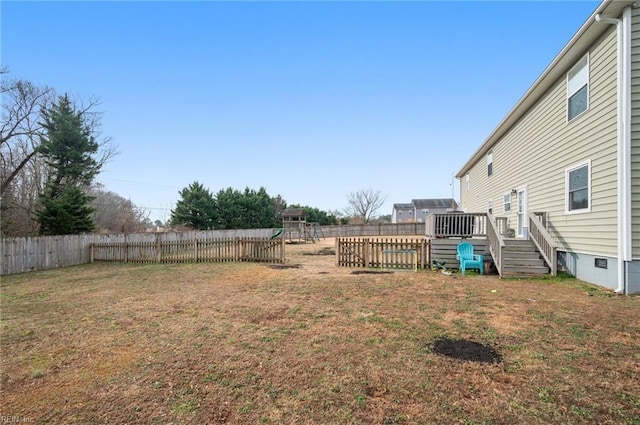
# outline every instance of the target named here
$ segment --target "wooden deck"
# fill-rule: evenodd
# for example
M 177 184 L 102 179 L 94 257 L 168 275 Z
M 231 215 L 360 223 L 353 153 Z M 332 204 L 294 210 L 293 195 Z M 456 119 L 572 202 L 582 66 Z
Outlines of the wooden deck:
M 478 238 L 465 239 L 459 238 L 435 238 L 429 239 L 431 263 L 433 265 L 437 262 L 441 264 L 445 263 L 446 269 L 459 269 L 460 265 L 457 256 L 457 245 L 463 242 L 468 242 L 474 245 L 474 254 L 484 255 L 485 266 L 485 270 L 491 270 L 487 263 L 492 263 L 491 256 L 486 238 Z
M 452 212 L 443 214 L 430 214 L 425 220 L 425 235 L 429 241 L 431 264 L 446 262 L 446 267 L 454 269 L 459 268 L 457 257 L 457 245 L 463 241 L 471 242 L 474 246 L 474 252 L 485 257 L 485 271 L 497 270 L 501 276 L 513 276 L 550 274 L 555 275 L 557 270 L 557 256 L 554 242 L 546 229 L 548 214 L 539 212 L 530 213 L 526 224 L 529 230 L 530 239 L 513 238 L 514 230 L 507 227 L 508 222 L 506 217 L 495 217 L 486 213 L 474 213 Z M 491 267 L 492 262 L 496 267 Z

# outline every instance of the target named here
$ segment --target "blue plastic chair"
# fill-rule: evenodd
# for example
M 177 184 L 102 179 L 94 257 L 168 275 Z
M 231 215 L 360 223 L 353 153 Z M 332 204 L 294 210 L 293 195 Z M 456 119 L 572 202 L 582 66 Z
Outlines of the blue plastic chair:
M 472 244 L 467 242 L 462 242 L 457 247 L 457 259 L 459 260 L 461 273 L 464 274 L 467 269 L 478 269 L 480 272 L 480 274 L 484 274 L 483 259 L 483 255 L 474 255 L 474 248 Z

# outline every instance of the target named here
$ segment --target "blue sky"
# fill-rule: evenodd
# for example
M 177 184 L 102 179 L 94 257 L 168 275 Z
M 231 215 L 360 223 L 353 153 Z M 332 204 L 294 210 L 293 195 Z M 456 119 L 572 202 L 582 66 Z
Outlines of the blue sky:
M 237 189 L 265 187 L 270 196 L 281 195 L 290 204 L 297 203 L 327 210 L 344 210 L 348 193 L 369 187 L 381 191 L 388 199 L 379 214 L 391 214 L 392 205 L 416 198 L 451 197 L 453 176 L 592 13 L 599 2 L 589 1 L 553 2 L 544 1 L 390 2 L 383 1 L 275 2 L 23 2 L 1 2 L 1 59 L 12 75 L 82 98 L 99 97 L 104 135 L 111 137 L 119 152 L 97 178 L 106 188 L 149 210 L 151 219 L 167 220 L 181 190 L 196 179 L 215 193 L 229 186 Z

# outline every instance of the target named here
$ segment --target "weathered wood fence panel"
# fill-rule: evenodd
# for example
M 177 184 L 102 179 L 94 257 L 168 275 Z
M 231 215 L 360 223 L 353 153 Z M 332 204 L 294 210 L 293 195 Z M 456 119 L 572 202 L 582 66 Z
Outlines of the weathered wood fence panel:
M 347 267 L 365 267 L 384 268 L 413 269 L 415 265 L 419 268 L 430 267 L 429 256 L 429 244 L 425 238 L 336 238 L 335 246 L 336 256 L 336 265 Z
M 0 239 L 0 275 L 4 275 L 84 264 L 91 262 L 90 244 L 102 244 L 127 243 L 127 249 L 122 245 L 113 246 L 106 258 L 123 260 L 130 255 L 142 262 L 159 261 L 157 257 L 149 260 L 149 254 L 160 237 L 162 241 L 187 241 L 211 239 L 248 238 L 270 238 L 278 229 L 266 228 L 264 229 L 243 229 L 131 234 L 101 235 L 96 234 Z M 371 223 L 362 225 L 347 225 L 323 226 L 318 229 L 322 237 L 375 236 L 411 236 L 424 234 L 424 223 Z M 224 247 L 212 247 L 211 251 L 217 251 L 221 254 L 209 254 L 208 249 L 198 245 L 198 262 L 201 254 L 207 260 L 208 256 L 218 257 L 231 256 L 229 252 L 223 255 Z M 179 258 L 178 251 L 187 249 L 184 245 L 167 248 L 167 255 Z
M 319 229 L 321 236 L 329 238 L 332 237 L 352 237 L 375 236 L 412 236 L 425 234 L 425 223 L 371 223 L 360 225 L 330 225 L 320 226 Z
M 89 252 L 86 248 L 91 240 L 91 235 L 68 235 L 66 236 L 36 237 L 2 239 L 1 243 L 0 268 L 0 275 L 18 273 L 77 265 L 89 262 Z
M 278 229 L 265 229 L 246 229 L 153 233 L 105 235 L 92 234 L 19 238 L 0 238 L 0 275 L 5 275 L 77 265 L 89 263 L 91 259 L 90 244 L 128 244 L 126 251 L 123 245 L 113 245 L 107 258 L 119 258 L 121 262 L 129 255 L 133 255 L 131 262 L 135 258 L 142 262 L 152 261 L 148 259 L 147 254 L 152 248 L 150 246 L 157 244 L 158 238 L 163 241 L 187 241 L 196 239 L 247 238 L 263 238 L 268 239 Z M 169 249 L 174 251 L 180 248 L 174 247 Z M 153 261 L 157 261 L 155 256 Z
M 95 243 L 90 245 L 92 262 L 164 263 L 205 262 L 246 261 L 257 262 L 284 262 L 284 239 L 258 238 L 209 238 L 197 239 L 163 240 L 166 238 L 158 237 L 156 241 Z

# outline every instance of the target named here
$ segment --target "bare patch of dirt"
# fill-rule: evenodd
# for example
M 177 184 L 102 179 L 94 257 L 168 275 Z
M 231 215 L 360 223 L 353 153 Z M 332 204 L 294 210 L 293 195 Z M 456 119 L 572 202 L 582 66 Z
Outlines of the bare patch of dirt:
M 433 342 L 431 348 L 433 352 L 441 355 L 457 359 L 481 363 L 498 363 L 502 361 L 502 355 L 498 353 L 495 349 L 487 345 L 466 339 L 459 339 L 439 338 Z
M 328 256 L 332 256 L 336 253 L 334 248 L 325 247 L 315 251 L 309 252 L 303 252 L 302 255 L 315 255 Z
M 298 269 L 302 267 L 302 265 L 300 264 L 269 264 L 267 267 L 278 270 L 287 269 Z

